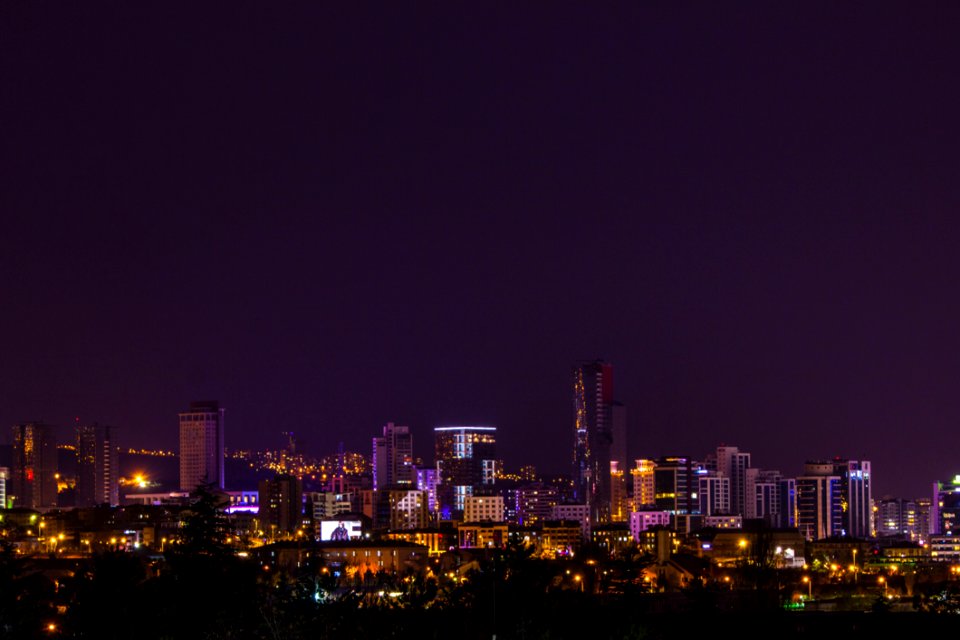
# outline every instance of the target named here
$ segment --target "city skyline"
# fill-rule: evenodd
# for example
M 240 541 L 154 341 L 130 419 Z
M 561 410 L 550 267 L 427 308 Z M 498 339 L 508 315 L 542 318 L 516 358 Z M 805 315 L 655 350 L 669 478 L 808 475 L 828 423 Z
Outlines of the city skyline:
M 959 90 L 955 76 L 957 8 L 830 7 L 800 13 L 761 3 L 732 7 L 701 6 L 514 7 L 508 16 L 492 7 L 307 7 L 223 13 L 211 7 L 11 7 L 0 23 L 0 109 L 9 134 L 1 150 L 0 286 L 5 304 L 0 324 L 0 426 L 41 419 L 66 427 L 75 417 L 117 426 L 138 447 L 176 449 L 169 417 L 192 398 L 216 398 L 232 412 L 226 446 L 251 449 L 292 428 L 310 449 L 368 451 L 373 431 L 390 421 L 409 426 L 417 442 L 426 442 L 434 425 L 497 424 L 499 450 L 558 473 L 570 468 L 569 368 L 573 362 L 602 358 L 616 366 L 616 399 L 627 409 L 628 458 L 696 454 L 724 442 L 743 445 L 763 467 L 790 473 L 804 460 L 832 456 L 871 460 L 882 492 L 922 496 L 931 478 L 953 477 L 959 461 L 937 438 L 960 424 L 956 281 L 960 280 L 957 165 Z

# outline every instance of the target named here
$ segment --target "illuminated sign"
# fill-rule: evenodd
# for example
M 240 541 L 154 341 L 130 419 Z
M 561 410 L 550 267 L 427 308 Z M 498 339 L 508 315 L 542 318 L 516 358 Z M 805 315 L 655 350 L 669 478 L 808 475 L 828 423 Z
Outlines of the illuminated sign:
M 362 538 L 362 526 L 360 521 L 356 520 L 325 520 L 320 522 L 320 539 L 323 541 L 344 541 Z

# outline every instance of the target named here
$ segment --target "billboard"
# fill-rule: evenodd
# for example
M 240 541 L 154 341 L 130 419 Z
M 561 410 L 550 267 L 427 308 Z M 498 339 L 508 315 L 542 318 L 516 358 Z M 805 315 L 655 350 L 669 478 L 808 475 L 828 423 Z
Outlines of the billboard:
M 361 521 L 357 520 L 338 520 L 324 520 L 320 522 L 320 537 L 321 541 L 343 541 L 347 540 L 358 539 L 362 537 L 362 530 Z

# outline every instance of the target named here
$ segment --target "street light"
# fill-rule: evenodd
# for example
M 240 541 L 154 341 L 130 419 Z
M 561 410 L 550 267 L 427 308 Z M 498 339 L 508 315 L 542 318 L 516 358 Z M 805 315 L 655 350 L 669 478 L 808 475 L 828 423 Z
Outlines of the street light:
M 808 599 L 812 599 L 812 581 L 810 577 L 806 575 L 802 577 L 802 581 L 807 584 L 808 588 Z
M 878 578 L 878 583 L 883 586 L 884 592 L 884 596 L 888 595 L 887 594 L 887 582 L 885 578 L 886 577 L 881 576 L 879 577 Z

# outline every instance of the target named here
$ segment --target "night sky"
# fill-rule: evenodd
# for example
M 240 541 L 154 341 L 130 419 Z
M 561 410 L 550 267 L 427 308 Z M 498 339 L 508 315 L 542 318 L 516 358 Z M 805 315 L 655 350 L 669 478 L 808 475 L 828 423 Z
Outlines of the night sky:
M 753 452 L 753 465 L 798 475 L 805 459 L 841 456 L 873 460 L 876 495 L 928 496 L 930 481 L 960 472 L 956 443 L 960 433 L 960 8 L 921 3 L 736 3 L 600 3 L 384 3 L 360 9 L 342 1 L 299 11 L 267 3 L 199 8 L 193 3 L 44 4 L 7 2 L 0 12 L 0 426 L 40 419 L 67 427 L 75 416 L 123 427 L 124 445 L 178 448 L 176 413 L 193 400 L 218 398 L 227 409 L 227 447 L 279 447 L 283 430 L 295 430 L 308 451 L 362 450 L 386 420 L 412 426 L 417 454 L 431 459 L 433 425 L 493 423 L 508 466 L 532 461 L 545 472 L 567 472 L 572 455 L 571 368 L 577 360 L 603 358 L 615 366 L 615 396 L 628 406 L 631 457 L 684 454 L 699 458 L 722 442 Z

